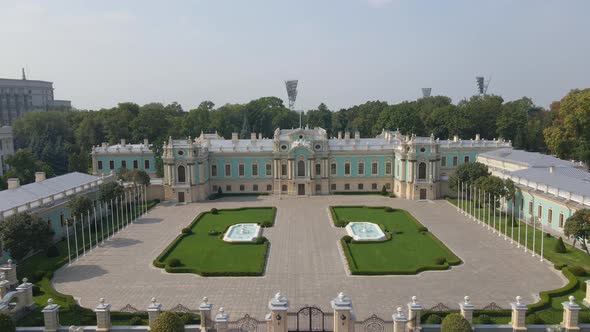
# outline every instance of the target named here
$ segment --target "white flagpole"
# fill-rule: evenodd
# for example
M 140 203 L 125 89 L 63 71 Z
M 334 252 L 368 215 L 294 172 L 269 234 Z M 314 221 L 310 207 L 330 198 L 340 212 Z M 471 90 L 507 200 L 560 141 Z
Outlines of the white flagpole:
M 514 219 L 515 201 L 515 196 L 513 196 L 512 201 L 512 207 L 511 216 L 512 214 L 511 221 L 511 244 L 513 244 L 514 240 Z
M 457 180 L 457 212 L 461 211 L 460 210 L 460 182 L 461 181 Z
M 115 226 L 115 220 L 114 222 L 115 214 L 115 209 L 113 205 L 113 199 L 111 199 L 111 207 L 110 212 L 111 210 L 110 216 L 111 214 L 112 233 L 110 233 L 110 237 L 112 238 L 113 234 L 114 236 Z
M 67 243 L 68 255 L 69 265 L 71 265 L 71 252 L 69 236 L 69 225 L 66 221 L 66 239 Z
M 98 232 L 97 218 L 96 211 L 96 206 L 93 206 L 94 217 L 95 235 L 96 241 L 96 245 L 97 247 L 99 243 Z
M 524 248 L 525 253 L 527 252 L 528 248 L 528 226 L 529 226 L 527 222 L 524 222 L 525 228 L 526 226 L 525 231 L 525 250 Z
M 544 256 L 544 239 L 545 235 L 543 231 L 543 227 L 544 228 L 542 220 L 541 219 L 540 225 L 541 223 L 541 241 L 540 256 L 541 256 L 540 260 L 542 263 L 544 259 L 543 254 Z
M 89 239 L 89 253 L 92 248 L 92 239 L 91 232 L 90 215 L 90 210 L 87 210 L 87 215 Z
M 522 216 L 522 212 L 520 209 L 518 213 L 519 215 L 519 217 L 517 222 L 519 223 L 518 226 L 518 241 L 517 248 L 520 248 L 521 244 L 521 235 L 522 221 L 521 223 Z
M 535 218 L 536 217 L 532 216 L 533 230 L 533 243 L 532 254 L 533 258 L 535 256 L 536 232 L 536 223 Z
M 81 231 L 83 243 L 83 255 L 84 257 L 86 253 L 85 246 L 85 242 L 84 231 L 83 226 L 84 228 L 83 219 L 83 214 L 81 214 Z
M 491 230 L 492 217 L 491 214 L 491 193 L 488 193 L 488 226 L 488 230 Z
M 103 205 L 102 201 L 98 201 L 99 207 L 99 211 L 101 223 L 101 241 L 103 245 L 104 243 L 104 238 L 105 232 L 104 234 L 103 213 Z
M 78 242 L 77 238 L 76 223 L 76 218 L 74 215 L 74 233 L 75 237 L 76 253 L 76 260 L 78 260 L 79 256 Z
M 504 240 L 507 240 L 508 238 L 508 213 L 507 206 L 508 208 L 506 197 L 503 198 L 505 211 L 503 217 L 505 222 L 504 229 Z
M 496 196 L 494 195 L 492 203 L 493 213 L 493 232 L 495 235 L 496 231 L 496 209 L 495 204 Z

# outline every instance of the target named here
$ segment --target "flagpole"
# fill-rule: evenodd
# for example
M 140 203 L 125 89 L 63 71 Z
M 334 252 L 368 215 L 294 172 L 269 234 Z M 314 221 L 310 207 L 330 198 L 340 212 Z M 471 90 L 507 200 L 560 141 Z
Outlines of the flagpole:
M 74 233 L 75 237 L 76 253 L 76 260 L 80 259 L 79 258 L 78 242 L 77 238 L 76 223 L 76 218 L 74 215 Z
M 513 244 L 514 240 L 514 219 L 515 201 L 515 197 L 513 197 L 512 200 L 511 204 L 512 202 L 511 216 L 512 214 L 511 221 L 511 244 Z
M 87 255 L 86 254 L 85 245 L 84 228 L 83 219 L 83 214 L 81 214 L 81 231 L 83 243 L 83 256 Z
M 90 215 L 90 210 L 87 210 L 88 229 L 89 241 L 89 252 L 91 251 L 92 247 L 92 239 L 91 232 Z
M 71 252 L 69 236 L 69 225 L 66 221 L 66 238 L 67 242 L 68 256 L 69 265 L 71 265 Z
M 97 247 L 99 243 L 98 234 L 98 228 L 97 221 L 96 210 L 96 206 L 93 207 L 94 217 L 95 235 L 96 241 L 96 245 Z

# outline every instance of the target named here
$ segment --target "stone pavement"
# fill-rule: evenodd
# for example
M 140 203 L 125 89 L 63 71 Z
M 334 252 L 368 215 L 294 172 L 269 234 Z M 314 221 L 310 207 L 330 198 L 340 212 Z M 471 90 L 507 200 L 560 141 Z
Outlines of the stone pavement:
M 414 294 L 427 309 L 441 302 L 455 309 L 465 295 L 469 295 L 476 306 L 481 307 L 494 302 L 504 308 L 519 294 L 528 303 L 536 301 L 539 291 L 558 288 L 566 282 L 551 266 L 528 254 L 460 214 L 446 201 L 413 201 L 372 196 L 336 196 L 290 197 L 261 196 L 257 197 L 227 198 L 221 200 L 176 206 L 169 203 L 160 204 L 141 219 L 71 265 L 57 271 L 53 280 L 54 287 L 60 292 L 73 295 L 85 307 L 94 308 L 102 296 L 117 310 L 128 304 L 144 311 L 153 296 L 168 310 L 179 303 L 194 310 L 206 295 L 214 306 L 214 314 L 221 305 L 233 320 L 247 313 L 260 319 L 268 312 L 267 305 L 269 299 L 279 290 L 290 299 L 291 311 L 309 303 L 330 311 L 329 301 L 342 291 L 351 296 L 358 319 L 364 319 L 374 313 L 388 320 L 397 306 L 405 305 Z M 406 209 L 448 246 L 465 263 L 446 271 L 429 271 L 410 276 L 348 276 L 338 246 L 338 240 L 345 234 L 345 230 L 333 227 L 328 216 L 328 205 L 357 205 L 361 204 Z M 263 231 L 271 244 L 265 277 L 224 277 L 206 278 L 191 274 L 168 274 L 164 270 L 153 267 L 152 261 L 192 220 L 198 213 L 213 208 L 229 208 L 244 206 L 277 206 L 276 226 Z

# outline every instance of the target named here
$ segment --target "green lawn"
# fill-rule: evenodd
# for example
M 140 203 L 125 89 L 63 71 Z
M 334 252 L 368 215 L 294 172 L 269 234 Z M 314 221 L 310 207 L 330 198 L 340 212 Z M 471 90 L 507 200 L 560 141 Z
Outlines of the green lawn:
M 430 232 L 421 230 L 424 226 L 404 210 L 395 209 L 388 213 L 384 207 L 337 206 L 330 208 L 336 226 L 343 227 L 349 222 L 356 221 L 366 221 L 375 223 L 391 233 L 391 239 L 380 242 L 371 242 L 341 241 L 352 274 L 372 275 L 377 274 L 383 275 L 388 274 L 414 274 L 427 270 L 441 270 L 448 269 L 450 265 L 456 265 L 461 263 L 460 259 Z M 442 256 L 446 260 L 441 264 L 435 261 Z
M 223 234 L 229 226 L 239 223 L 256 223 L 272 226 L 275 214 L 276 208 L 265 207 L 263 208 L 220 209 L 216 215 L 210 212 L 201 213 L 189 226 L 193 234 L 182 234 L 173 241 L 154 262 L 154 265 L 161 268 L 165 267 L 167 272 L 194 273 L 205 276 L 232 275 L 255 276 L 263 275 L 269 243 L 265 240 L 261 243 L 230 243 L 222 240 Z M 172 267 L 168 265 L 169 259 L 178 258 L 181 263 L 181 267 Z M 210 235 L 209 231 L 217 231 L 219 235 Z
M 535 252 L 540 255 L 541 251 L 541 242 L 543 245 L 543 257 L 556 265 L 579 266 L 583 267 L 587 272 L 590 271 L 590 256 L 585 252 L 566 243 L 567 253 L 557 253 L 554 249 L 557 239 L 554 237 L 540 231 L 539 227 L 534 228 L 526 223 L 515 220 L 514 223 L 515 227 L 512 227 L 512 215 L 501 215 L 497 212 L 495 228 L 492 216 L 490 227 L 500 230 L 502 234 L 505 234 L 514 241 L 521 244 L 521 249 L 516 248 L 513 250 L 524 250 L 525 244 L 528 250 L 533 250 L 533 243 Z M 535 304 L 529 305 L 531 309 L 527 314 L 529 317 L 534 318 L 548 324 L 558 324 L 562 319 L 562 314 L 563 308 L 561 304 L 572 294 L 580 304 L 585 296 L 585 280 L 590 279 L 590 276 L 571 276 L 568 285 L 556 290 L 552 290 L 542 293 L 549 293 L 546 301 L 542 300 Z M 583 309 L 580 313 L 580 323 L 590 323 L 590 311 L 583 305 Z M 447 199 L 452 205 L 457 205 L 457 199 Z M 474 215 L 479 216 L 479 209 L 476 209 Z M 486 225 L 488 220 L 486 216 Z M 506 221 L 508 225 L 506 228 Z

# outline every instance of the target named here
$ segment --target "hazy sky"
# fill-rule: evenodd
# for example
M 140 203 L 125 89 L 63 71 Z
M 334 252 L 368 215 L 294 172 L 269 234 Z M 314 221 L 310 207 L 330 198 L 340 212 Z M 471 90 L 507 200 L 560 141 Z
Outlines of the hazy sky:
M 324 101 L 333 110 L 376 99 L 391 102 L 415 99 L 420 96 L 422 87 L 431 87 L 434 94 L 446 94 L 457 101 L 476 93 L 474 75 L 492 76 L 489 93 L 501 94 L 506 100 L 529 96 L 541 107 L 559 99 L 572 88 L 590 87 L 590 0 L 542 0 L 462 0 L 304 0 L 121 1 L 16 1 L 0 0 L 0 77 L 20 78 L 20 67 L 27 67 L 28 78 L 53 81 L 56 99 L 70 99 L 75 107 L 95 109 L 112 106 L 123 101 L 167 103 L 177 101 L 187 110 L 208 99 L 217 104 L 241 103 L 263 96 L 277 96 L 286 99 L 284 79 L 300 79 L 298 108 L 309 109 Z

